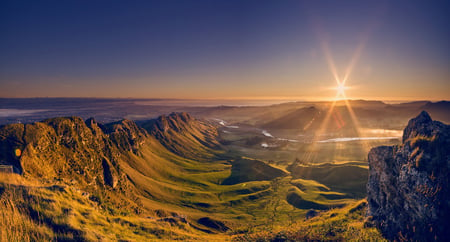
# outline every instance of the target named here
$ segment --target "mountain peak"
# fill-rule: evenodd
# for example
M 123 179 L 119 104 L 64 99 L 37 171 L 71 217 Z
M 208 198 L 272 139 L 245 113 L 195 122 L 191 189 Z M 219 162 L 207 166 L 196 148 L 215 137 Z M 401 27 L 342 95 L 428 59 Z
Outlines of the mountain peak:
M 437 121 L 433 121 L 430 116 L 426 111 L 422 111 L 418 116 L 412 119 L 408 122 L 408 124 L 404 130 L 403 137 L 403 141 L 404 143 L 407 139 L 415 137 L 419 135 L 426 136 L 432 136 L 433 133 L 437 132 L 437 128 L 441 126 L 443 124 Z
M 417 116 L 417 117 L 412 120 L 420 120 L 424 122 L 431 122 L 432 120 L 429 114 L 427 113 L 429 112 L 423 111 Z
M 167 119 L 172 119 L 186 123 L 190 121 L 194 120 L 194 118 L 186 112 L 173 112 L 166 116 Z
M 217 129 L 209 123 L 195 118 L 185 112 L 175 112 L 168 115 L 163 115 L 155 119 L 146 122 L 142 124 L 142 127 L 147 130 L 149 134 L 153 136 L 169 150 L 184 157 L 197 157 L 201 154 L 212 153 L 212 149 L 205 153 L 205 149 L 211 148 L 215 150 L 219 145 L 216 140 L 217 135 Z
M 186 112 L 173 112 L 168 115 L 163 115 L 154 120 L 155 126 L 156 127 L 161 131 L 166 132 L 171 129 L 172 129 L 178 132 L 182 130 L 184 125 L 185 126 L 190 122 L 196 120 Z

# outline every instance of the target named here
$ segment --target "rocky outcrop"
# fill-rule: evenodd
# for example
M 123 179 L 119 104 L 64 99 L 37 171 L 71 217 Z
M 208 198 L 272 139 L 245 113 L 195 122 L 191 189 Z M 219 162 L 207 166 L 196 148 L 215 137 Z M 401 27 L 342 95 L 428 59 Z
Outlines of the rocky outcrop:
M 425 111 L 410 121 L 404 131 L 402 145 L 389 147 L 385 146 L 374 148 L 368 154 L 369 168 L 369 177 L 367 187 L 367 191 L 369 208 L 367 213 L 369 221 L 379 228 L 386 238 L 392 240 L 435 241 L 444 241 L 450 237 L 450 221 L 450 200 L 449 181 L 450 159 L 450 126 L 437 121 L 433 121 Z
M 10 125 L 0 126 L 0 165 L 12 165 L 15 172 L 21 174 L 23 171 L 22 165 L 20 161 L 20 157 L 23 150 L 25 146 L 24 135 L 25 124 L 11 124 Z
M 136 147 L 146 134 L 145 130 L 138 128 L 134 122 L 125 120 L 111 126 L 111 130 L 107 133 L 107 128 L 91 119 L 85 121 L 78 117 L 63 117 L 50 119 L 30 124 L 13 124 L 0 127 L 0 159 L 3 163 L 14 167 L 15 172 L 28 176 L 46 180 L 65 180 L 75 182 L 83 187 L 97 184 L 115 187 L 119 180 L 120 173 L 118 167 L 118 160 L 125 151 L 136 149 Z M 123 144 L 117 140 L 123 140 Z
M 142 128 L 140 128 L 134 121 L 124 119 L 120 121 L 112 123 L 106 125 L 106 131 L 110 138 L 114 143 L 116 145 L 122 150 L 130 151 L 137 154 L 140 146 L 145 143 L 145 139 L 148 135 L 146 131 Z

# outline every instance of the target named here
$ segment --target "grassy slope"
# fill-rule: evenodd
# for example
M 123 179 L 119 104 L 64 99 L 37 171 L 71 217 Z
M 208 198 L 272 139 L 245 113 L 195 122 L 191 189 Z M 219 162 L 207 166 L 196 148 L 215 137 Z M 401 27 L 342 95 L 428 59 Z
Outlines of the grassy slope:
M 286 196 L 293 191 L 300 193 L 302 198 L 320 204 L 329 205 L 347 203 L 355 200 L 344 200 L 327 199 L 324 194 L 340 194 L 329 190 L 326 186 L 315 181 L 300 179 L 295 179 L 290 176 L 275 179 L 271 181 L 252 181 L 230 185 L 218 185 L 231 174 L 229 166 L 222 161 L 200 162 L 179 157 L 161 148 L 159 143 L 155 142 L 142 149 L 142 157 L 130 154 L 135 162 L 121 165 L 138 191 L 142 191 L 139 199 L 148 210 L 140 215 L 118 211 L 109 211 L 117 208 L 104 209 L 79 190 L 67 186 L 62 190 L 49 189 L 49 185 L 29 182 L 19 189 L 17 185 L 3 178 L 3 186 L 15 193 L 25 193 L 36 201 L 33 210 L 37 211 L 42 217 L 34 218 L 29 215 L 29 210 L 19 211 L 24 217 L 23 221 L 30 221 L 31 225 L 24 225 L 23 231 L 32 231 L 39 236 L 46 238 L 77 238 L 76 235 L 88 240 L 108 239 L 113 240 L 124 239 L 136 241 L 144 239 L 156 239 L 229 240 L 233 234 L 253 234 L 254 230 L 260 230 L 269 226 L 273 231 L 280 228 L 297 224 L 305 216 L 306 210 L 296 208 L 287 202 Z M 196 222 L 200 217 L 208 217 L 223 222 L 233 230 L 226 233 L 212 234 L 205 233 L 200 230 L 215 232 L 214 230 Z M 177 220 L 173 223 L 160 220 L 174 216 L 187 217 L 188 224 Z M 55 231 L 55 226 L 66 226 L 71 233 Z M 27 200 L 12 199 L 16 207 L 21 207 Z M 47 218 L 52 218 L 51 222 L 45 222 Z M 152 160 L 151 164 L 145 161 Z M 7 199 L 5 194 L 1 197 Z
M 367 202 L 364 199 L 353 203 L 343 208 L 333 209 L 323 213 L 318 216 L 308 220 L 301 220 L 288 226 L 265 227 L 261 227 L 254 231 L 244 234 L 235 235 L 232 240 L 239 241 L 386 241 L 376 229 L 366 227 L 364 220 Z
M 188 239 L 195 240 L 199 239 L 212 240 L 217 239 L 217 235 L 208 235 L 192 227 L 187 223 L 172 224 L 167 222 L 158 221 L 160 218 L 147 218 L 132 214 L 114 215 L 110 212 L 100 208 L 97 203 L 92 201 L 81 191 L 72 187 L 62 187 L 42 186 L 37 183 L 17 179 L 16 175 L 3 175 L 0 179 L 3 190 L 0 201 L 2 216 L 0 222 L 1 228 L 12 228 L 7 230 L 1 230 L 0 241 L 22 241 L 49 240 L 53 239 L 60 240 L 94 241 L 103 240 L 115 241 L 120 240 L 143 241 L 162 239 Z
M 217 240 L 228 240 L 239 234 L 252 234 L 256 231 L 270 228 L 274 232 L 297 223 L 301 231 L 302 226 L 314 226 L 310 222 L 300 223 L 309 207 L 299 206 L 297 202 L 317 205 L 321 210 L 354 202 L 352 198 L 331 190 L 327 186 L 316 181 L 302 179 L 302 176 L 289 176 L 279 177 L 269 181 L 248 181 L 232 185 L 219 185 L 232 174 L 230 164 L 225 160 L 233 156 L 204 146 L 195 139 L 190 139 L 189 148 L 204 153 L 199 160 L 184 158 L 169 151 L 156 139 L 150 138 L 140 145 L 138 152 L 131 150 L 125 153 L 119 161 L 119 166 L 130 181 L 127 188 L 136 193 L 132 199 L 118 193 L 114 189 L 102 187 L 97 191 L 87 190 L 59 180 L 44 184 L 40 181 L 28 179 L 6 177 L 0 178 L 0 193 L 4 216 L 1 222 L 4 228 L 12 226 L 15 230 L 2 231 L 0 239 L 27 240 L 58 238 L 63 239 L 94 240 L 130 240 L 135 241 L 160 239 Z M 204 216 L 223 223 L 231 229 L 224 234 L 197 221 Z M 143 209 L 137 212 L 128 206 L 116 206 L 127 202 L 140 205 Z M 296 204 L 287 200 L 291 194 L 297 194 Z M 278 164 L 277 169 L 286 170 L 286 164 Z M 7 220 L 14 215 L 19 219 Z M 19 237 L 24 234 L 30 237 Z

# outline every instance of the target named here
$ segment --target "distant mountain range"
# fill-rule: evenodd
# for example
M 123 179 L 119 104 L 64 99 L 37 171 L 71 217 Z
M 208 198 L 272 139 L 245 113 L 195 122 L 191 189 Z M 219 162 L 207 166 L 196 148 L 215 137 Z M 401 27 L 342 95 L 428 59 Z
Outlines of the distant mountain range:
M 84 119 L 94 117 L 99 123 L 108 123 L 125 119 L 138 121 L 152 119 L 175 112 L 187 112 L 196 117 L 203 118 L 217 118 L 225 120 L 231 123 L 242 122 L 254 125 L 263 125 L 302 108 L 313 107 L 326 113 L 332 102 L 328 101 L 316 102 L 291 102 L 271 105 L 251 106 L 208 106 L 203 103 L 193 106 L 187 100 L 184 106 L 183 101 L 179 100 L 175 103 L 168 101 L 165 105 L 163 100 L 143 99 L 111 99 L 79 98 L 42 98 L 18 99 L 0 98 L 0 124 L 17 123 L 17 122 L 28 123 L 39 121 L 48 118 L 66 116 L 78 116 Z M 393 117 L 396 123 L 400 122 L 397 128 L 401 129 L 409 119 L 413 117 L 423 110 L 427 111 L 433 116 L 444 122 L 450 122 L 450 101 L 435 102 L 423 101 L 410 102 L 398 104 L 387 104 L 380 101 L 348 100 L 359 118 L 366 119 Z M 337 101 L 338 109 L 345 110 L 345 101 Z

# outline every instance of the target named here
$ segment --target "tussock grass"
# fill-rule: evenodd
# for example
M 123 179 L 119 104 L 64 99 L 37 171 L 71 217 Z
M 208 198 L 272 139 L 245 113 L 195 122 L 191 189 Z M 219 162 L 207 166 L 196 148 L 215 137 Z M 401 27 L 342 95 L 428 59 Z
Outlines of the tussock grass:
M 44 241 L 49 240 L 54 237 L 53 231 L 40 221 L 36 221 L 25 215 L 24 209 L 16 204 L 17 197 L 20 196 L 19 192 L 13 189 L 5 188 L 2 193 L 0 199 L 0 241 Z
M 23 189 L 24 186 L 35 186 L 36 184 L 27 180 L 16 174 L 6 173 L 0 173 L 0 241 L 44 241 L 54 237 L 53 231 L 40 220 L 34 220 L 27 215 L 25 207 L 21 206 L 21 201 L 23 201 L 24 194 Z
M 49 241 L 53 240 L 98 241 L 117 241 L 121 240 L 130 241 L 178 240 L 207 241 L 222 240 L 228 236 L 214 234 L 210 235 L 196 229 L 187 222 L 180 220 L 174 222 L 170 220 L 165 221 L 158 218 L 143 217 L 131 214 L 125 216 L 112 214 L 84 196 L 81 191 L 70 187 L 61 187 L 55 188 L 35 183 L 31 185 L 19 176 L 12 174 L 7 177 L 2 174 L 0 185 L 0 241 Z M 120 210 L 113 213 L 120 214 Z
M 340 209 L 334 209 L 321 213 L 320 215 L 309 220 L 300 221 L 288 226 L 266 227 L 262 226 L 252 231 L 250 230 L 233 236 L 233 241 L 386 241 L 375 228 L 365 228 L 364 221 L 367 201 L 362 200 Z

